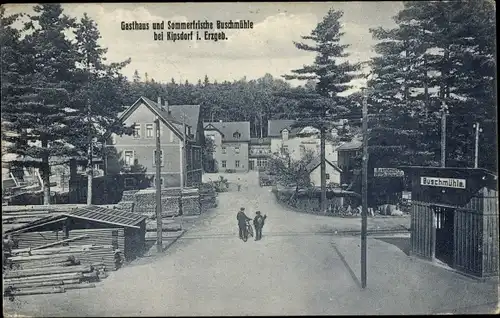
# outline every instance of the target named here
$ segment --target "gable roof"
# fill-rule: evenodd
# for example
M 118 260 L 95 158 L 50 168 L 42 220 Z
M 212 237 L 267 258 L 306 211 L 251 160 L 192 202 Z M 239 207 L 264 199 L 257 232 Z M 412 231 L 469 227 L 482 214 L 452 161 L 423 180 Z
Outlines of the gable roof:
M 220 130 L 215 127 L 210 123 L 204 123 L 204 131 L 214 130 L 220 133 L 223 138 L 224 135 Z
M 182 122 L 180 122 L 174 118 L 165 110 L 164 110 L 155 102 L 143 96 L 142 96 L 129 107 L 119 116 L 118 120 L 122 122 L 126 120 L 139 106 L 142 102 L 152 112 L 159 117 L 160 120 L 170 129 L 182 140 L 183 139 L 182 128 Z
M 294 129 L 290 127 L 297 121 L 295 120 L 269 120 L 268 123 L 268 137 L 281 137 L 281 131 L 286 128 L 290 131 L 294 130 Z M 295 128 L 295 130 L 300 130 L 296 128 Z
M 222 140 L 227 142 L 232 141 L 250 141 L 250 122 L 208 122 L 204 123 L 204 127 L 210 129 L 212 128 L 219 131 L 222 135 Z M 237 132 L 241 134 L 240 138 L 236 138 L 232 135 Z
M 320 165 L 321 161 L 320 156 L 316 156 L 306 167 L 306 170 L 310 172 L 311 172 L 317 168 Z M 329 161 L 330 160 L 325 159 L 325 163 L 327 163 L 339 172 L 343 172 L 341 171 L 343 170 L 336 165 Z
M 16 228 L 8 229 L 5 233 L 21 232 L 33 228 L 61 221 L 67 218 L 74 218 L 93 221 L 106 224 L 126 227 L 131 228 L 140 228 L 138 224 L 146 218 L 145 216 L 138 214 L 117 209 L 110 209 L 92 205 L 90 206 L 81 207 L 70 211 L 51 215 L 26 224 Z
M 200 112 L 200 105 L 169 105 L 168 108 L 170 111 L 171 116 L 181 123 L 183 122 L 183 115 L 185 115 L 186 121 L 186 125 L 190 126 L 192 134 L 196 137 L 197 135 L 198 124 Z

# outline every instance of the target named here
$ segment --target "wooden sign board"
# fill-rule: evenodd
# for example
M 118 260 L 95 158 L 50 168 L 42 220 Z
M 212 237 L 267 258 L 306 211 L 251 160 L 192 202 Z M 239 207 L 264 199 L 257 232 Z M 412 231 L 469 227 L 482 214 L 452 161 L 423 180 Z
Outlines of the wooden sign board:
M 403 177 L 404 175 L 404 171 L 394 168 L 374 168 L 374 177 Z
M 462 189 L 466 189 L 466 180 L 464 179 L 447 178 L 429 177 L 423 176 L 419 179 L 421 180 L 420 184 L 426 186 L 440 187 L 451 188 Z

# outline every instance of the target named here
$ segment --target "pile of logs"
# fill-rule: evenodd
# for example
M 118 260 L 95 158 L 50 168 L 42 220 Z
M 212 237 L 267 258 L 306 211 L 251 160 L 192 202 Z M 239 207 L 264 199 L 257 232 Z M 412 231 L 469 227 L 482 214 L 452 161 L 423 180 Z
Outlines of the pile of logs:
M 10 252 L 11 256 L 7 258 L 4 273 L 4 296 L 15 296 L 54 293 L 61 293 L 71 289 L 90 288 L 95 286 L 94 282 L 98 282 L 107 276 L 108 267 L 116 268 L 112 246 L 99 246 L 84 245 L 80 246 L 70 246 L 36 249 L 15 249 Z M 101 262 L 97 261 L 102 259 L 99 253 L 107 252 L 110 257 Z M 91 257 L 87 256 L 92 253 L 97 256 Z

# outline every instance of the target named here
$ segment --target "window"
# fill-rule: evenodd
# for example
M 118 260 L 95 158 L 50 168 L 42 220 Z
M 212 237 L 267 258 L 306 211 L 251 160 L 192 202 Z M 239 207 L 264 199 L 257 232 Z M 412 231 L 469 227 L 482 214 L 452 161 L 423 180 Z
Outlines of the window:
M 260 157 L 257 161 L 257 166 L 260 167 L 265 167 L 267 164 L 267 159 L 260 159 Z
M 128 189 L 128 188 L 132 188 L 135 187 L 135 179 L 133 178 L 125 178 L 124 181 L 124 187 Z
M 170 138 L 171 139 L 169 139 L 172 144 L 174 141 L 174 137 L 175 137 L 173 132 L 171 129 L 169 132 Z
M 153 136 L 154 127 L 153 129 L 153 124 L 146 124 L 146 132 L 145 137 L 148 138 L 153 138 L 154 134 Z
M 284 129 L 282 132 L 282 139 L 284 140 L 288 140 L 288 134 L 289 134 L 287 129 Z
M 240 162 L 241 161 L 237 160 L 235 162 L 235 167 L 238 168 L 240 167 Z
M 127 166 L 132 166 L 134 163 L 134 151 L 127 150 L 125 151 L 124 152 L 124 164 Z
M 160 150 L 160 166 L 164 166 L 163 154 L 163 150 Z M 156 166 L 156 150 L 154 150 L 153 155 L 153 166 Z
M 240 152 L 240 147 L 239 146 L 235 146 L 235 150 L 234 148 L 236 154 L 239 154 Z
M 227 153 L 226 148 L 224 145 L 222 148 L 222 154 L 226 154 Z
M 326 173 L 325 176 L 327 181 L 328 180 L 330 179 L 330 174 Z
M 141 125 L 136 123 L 134 126 L 134 138 L 140 138 L 141 134 Z
M 226 168 L 226 160 L 222 160 L 221 164 L 222 166 L 222 168 Z

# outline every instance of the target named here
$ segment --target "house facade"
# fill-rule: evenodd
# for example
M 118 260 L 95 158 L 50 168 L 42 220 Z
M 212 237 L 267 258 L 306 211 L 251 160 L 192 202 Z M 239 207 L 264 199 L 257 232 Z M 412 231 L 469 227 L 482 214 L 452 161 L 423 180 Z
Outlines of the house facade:
M 271 154 L 276 155 L 289 155 L 292 160 L 300 160 L 305 153 L 309 151 L 313 152 L 316 155 L 320 155 L 320 141 L 319 130 L 312 127 L 305 127 L 297 128 L 292 126 L 295 122 L 295 120 L 270 120 L 268 123 L 268 136 L 270 139 Z M 325 148 L 325 158 L 333 163 L 337 163 L 337 154 L 335 147 L 337 147 L 326 141 Z
M 213 154 L 214 165 L 216 171 L 223 172 L 227 171 L 244 172 L 249 171 L 249 154 L 250 132 L 250 122 L 223 122 L 208 122 L 204 123 L 204 136 L 213 140 L 215 147 Z
M 271 148 L 271 139 L 268 137 L 264 138 L 251 138 L 249 145 L 249 170 L 256 170 L 266 168 L 268 159 L 272 153 Z
M 110 148 L 115 151 L 115 156 L 119 161 L 120 173 L 128 175 L 124 178 L 125 189 L 135 188 L 137 180 L 133 174 L 144 174 L 149 180 L 151 186 L 155 186 L 156 165 L 155 161 L 156 145 L 156 134 L 155 119 L 158 118 L 160 122 L 159 128 L 161 155 L 161 183 L 163 187 L 171 187 L 180 186 L 183 179 L 184 186 L 191 186 L 201 183 L 202 171 L 202 162 L 201 147 L 203 140 L 203 129 L 199 114 L 200 105 L 170 105 L 166 102 L 162 102 L 161 98 L 156 102 L 141 96 L 137 101 L 121 114 L 120 121 L 127 126 L 134 126 L 134 133 L 130 135 L 112 135 L 106 146 L 106 170 L 109 174 L 112 159 Z M 145 172 L 137 172 L 132 168 L 140 165 L 145 168 Z
M 341 176 L 342 170 L 335 164 L 328 160 L 325 161 L 326 173 L 326 184 L 330 184 L 339 187 L 341 184 Z M 321 169 L 320 165 L 321 161 L 319 156 L 317 156 L 308 164 L 307 169 L 310 173 L 310 179 L 311 183 L 315 186 L 321 186 Z

